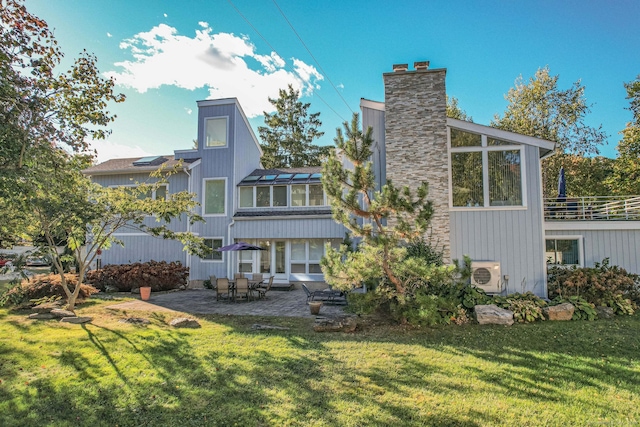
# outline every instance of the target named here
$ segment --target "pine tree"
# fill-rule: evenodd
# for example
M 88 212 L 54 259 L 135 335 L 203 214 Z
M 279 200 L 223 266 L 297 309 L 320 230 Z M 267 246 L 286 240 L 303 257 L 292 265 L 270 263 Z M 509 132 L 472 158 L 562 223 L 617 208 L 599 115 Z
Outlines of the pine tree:
M 314 140 L 324 135 L 319 129 L 322 124 L 319 118 L 320 113 L 308 114 L 310 104 L 299 101 L 300 93 L 289 85 L 287 90 L 280 89 L 278 99 L 269 98 L 269 102 L 276 108 L 276 112 L 271 114 L 264 112 L 266 126 L 258 127 L 263 153 L 261 161 L 265 168 L 318 166 L 333 148 L 326 146 L 320 146 L 313 144 Z
M 375 191 L 375 178 L 371 162 L 372 128 L 363 133 L 358 127 L 358 114 L 354 114 L 351 124 L 344 122 L 344 133 L 338 128 L 335 142 L 339 154 L 331 154 L 323 167 L 323 186 L 331 202 L 334 219 L 346 226 L 354 237 L 362 239 L 356 252 L 350 252 L 343 246 L 339 251 L 327 247 L 327 254 L 322 261 L 323 272 L 327 281 L 336 287 L 347 288 L 359 282 L 380 278 L 392 286 L 394 295 L 404 295 L 407 288 L 408 271 L 406 261 L 406 243 L 424 234 L 433 213 L 432 204 L 427 199 L 428 188 L 426 181 L 418 188 L 417 197 L 413 197 L 408 187 L 398 189 L 389 180 L 379 191 Z M 346 160 L 351 165 L 345 165 L 342 160 Z

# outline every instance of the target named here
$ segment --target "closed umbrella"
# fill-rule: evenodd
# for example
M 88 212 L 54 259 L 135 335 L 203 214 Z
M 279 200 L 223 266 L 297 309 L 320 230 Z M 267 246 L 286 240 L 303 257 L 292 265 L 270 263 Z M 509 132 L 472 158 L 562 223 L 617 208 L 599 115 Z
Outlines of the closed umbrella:
M 255 250 L 265 250 L 264 248 L 244 242 L 237 242 L 232 244 L 218 248 L 217 251 L 234 251 Z
M 562 202 L 566 200 L 566 184 L 564 168 L 562 166 L 559 173 L 558 184 L 558 202 Z

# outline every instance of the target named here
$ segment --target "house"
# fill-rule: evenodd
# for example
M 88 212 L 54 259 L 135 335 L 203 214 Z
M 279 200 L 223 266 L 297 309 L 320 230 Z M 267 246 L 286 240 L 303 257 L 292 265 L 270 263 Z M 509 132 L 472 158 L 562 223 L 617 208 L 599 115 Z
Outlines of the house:
M 472 281 L 492 293 L 530 292 L 546 297 L 547 263 L 589 265 L 606 257 L 633 272 L 639 272 L 640 226 L 640 199 L 625 202 L 623 209 L 616 200 L 580 201 L 559 206 L 557 201 L 544 201 L 542 194 L 541 159 L 554 153 L 554 142 L 539 139 L 446 117 L 446 69 L 429 69 L 429 62 L 416 62 L 412 71 L 403 63 L 384 75 L 385 102 L 361 99 L 363 129 L 371 127 L 374 140 L 372 160 L 378 187 L 390 179 L 398 186 L 406 185 L 415 190 L 422 181 L 429 182 L 429 196 L 435 211 L 428 238 L 443 250 L 447 260 L 462 259 L 466 254 L 474 260 Z M 162 240 L 132 231 L 118 236 L 126 247 L 115 247 L 103 252 L 103 264 L 153 260 L 179 261 L 190 267 L 190 280 L 203 280 L 211 275 L 230 276 L 237 271 L 275 276 L 275 283 L 323 282 L 319 264 L 326 243 L 336 246 L 344 239 L 345 228 L 333 221 L 329 205 L 320 183 L 321 168 L 265 169 L 260 166 L 261 148 L 237 100 L 232 99 L 198 101 L 198 143 L 196 149 L 175 151 L 174 155 L 111 160 L 88 169 L 86 173 L 101 185 L 130 185 L 149 179 L 149 173 L 161 164 L 171 165 L 182 159 L 183 171 L 171 177 L 167 188 L 151 197 L 162 197 L 171 192 L 187 190 L 196 194 L 201 206 L 198 213 L 207 221 L 190 226 L 184 220 L 170 224 L 177 231 L 190 231 L 202 236 L 213 249 L 238 241 L 244 241 L 264 247 L 265 251 L 216 252 L 204 259 L 184 253 L 179 243 Z
M 124 243 L 124 247 L 114 246 L 102 253 L 102 265 L 154 260 L 179 261 L 190 268 L 190 280 L 205 280 L 211 275 L 227 277 L 238 271 L 260 273 L 274 277 L 274 283 L 283 285 L 298 281 L 322 282 L 323 278 L 319 264 L 324 252 L 325 242 L 338 246 L 346 234 L 344 228 L 332 220 L 330 208 L 320 182 L 320 167 L 273 170 L 264 170 L 260 163 L 261 151 L 260 146 L 236 98 L 198 101 L 198 147 L 191 150 L 178 150 L 172 155 L 110 160 L 90 168 L 84 172 L 102 186 L 120 186 L 133 185 L 137 182 L 149 182 L 149 173 L 162 165 L 170 167 L 182 160 L 182 171 L 170 177 L 167 188 L 151 197 L 165 197 L 167 193 L 187 190 L 196 194 L 200 206 L 197 211 L 206 221 L 190 225 L 185 219 L 171 223 L 173 231 L 190 231 L 204 238 L 212 250 L 239 240 L 259 245 L 265 251 L 227 252 L 215 251 L 205 259 L 185 254 L 180 243 L 149 236 L 134 229 L 116 235 Z M 155 219 L 148 218 L 150 225 Z

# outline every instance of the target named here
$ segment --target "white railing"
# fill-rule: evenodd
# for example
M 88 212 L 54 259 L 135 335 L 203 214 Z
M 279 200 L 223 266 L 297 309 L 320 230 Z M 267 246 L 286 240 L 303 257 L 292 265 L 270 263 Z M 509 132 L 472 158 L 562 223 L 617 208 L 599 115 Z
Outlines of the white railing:
M 546 221 L 565 220 L 582 220 L 586 221 L 597 220 L 614 220 L 618 221 L 631 220 L 640 220 L 640 196 L 621 196 L 617 197 L 603 196 L 588 196 L 586 197 L 567 197 L 566 199 L 550 198 L 544 199 L 544 216 Z

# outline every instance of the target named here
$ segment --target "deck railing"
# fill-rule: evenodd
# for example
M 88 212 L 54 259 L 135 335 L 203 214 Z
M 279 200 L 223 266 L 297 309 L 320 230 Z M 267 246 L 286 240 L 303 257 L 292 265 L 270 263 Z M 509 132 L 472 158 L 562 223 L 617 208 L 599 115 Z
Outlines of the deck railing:
M 544 199 L 544 216 L 546 221 L 566 220 L 579 221 L 608 220 L 624 221 L 625 220 L 640 220 L 640 196 L 621 196 L 617 197 L 603 196 L 588 196 L 586 197 L 568 197 L 564 199 L 552 198 Z

